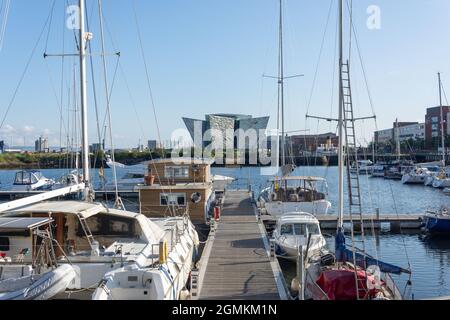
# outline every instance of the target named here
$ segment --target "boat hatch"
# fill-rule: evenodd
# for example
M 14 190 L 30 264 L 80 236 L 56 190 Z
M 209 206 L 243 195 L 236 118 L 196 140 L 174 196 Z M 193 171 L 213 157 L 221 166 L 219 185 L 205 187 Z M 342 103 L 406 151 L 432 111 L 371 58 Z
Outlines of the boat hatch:
M 50 218 L 0 218 L 0 232 L 10 231 L 17 230 L 31 230 L 39 228 L 42 226 L 50 224 L 54 220 Z

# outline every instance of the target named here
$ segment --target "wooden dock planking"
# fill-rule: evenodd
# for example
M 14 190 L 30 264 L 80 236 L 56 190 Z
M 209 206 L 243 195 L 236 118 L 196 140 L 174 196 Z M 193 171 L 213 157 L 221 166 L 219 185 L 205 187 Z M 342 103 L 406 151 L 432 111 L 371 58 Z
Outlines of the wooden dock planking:
M 225 197 L 221 220 L 216 231 L 215 238 L 212 246 L 200 292 L 200 300 L 279 300 L 282 295 L 279 291 L 271 264 L 256 217 L 250 194 L 243 191 L 228 191 Z

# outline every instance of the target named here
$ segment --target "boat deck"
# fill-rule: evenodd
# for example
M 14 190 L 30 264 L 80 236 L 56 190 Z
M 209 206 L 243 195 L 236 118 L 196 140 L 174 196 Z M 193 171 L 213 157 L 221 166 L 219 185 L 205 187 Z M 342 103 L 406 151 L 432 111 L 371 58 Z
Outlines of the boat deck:
M 227 191 L 225 196 L 222 214 L 213 238 L 211 248 L 206 254 L 204 275 L 199 289 L 199 299 L 204 300 L 277 300 L 286 298 L 286 291 L 282 274 L 277 261 L 270 257 L 270 249 L 263 224 L 258 221 L 255 208 L 252 203 L 251 196 L 247 191 Z

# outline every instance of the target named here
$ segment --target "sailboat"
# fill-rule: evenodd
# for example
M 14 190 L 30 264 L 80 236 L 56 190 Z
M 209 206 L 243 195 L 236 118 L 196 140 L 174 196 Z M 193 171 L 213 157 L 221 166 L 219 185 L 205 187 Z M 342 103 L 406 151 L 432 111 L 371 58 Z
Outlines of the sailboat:
M 380 261 L 368 255 L 365 251 L 364 221 L 362 215 L 362 207 L 358 175 L 351 176 L 349 169 L 350 160 L 352 152 L 356 153 L 355 142 L 355 119 L 353 115 L 353 105 L 351 91 L 350 62 L 344 63 L 343 52 L 343 27 L 344 21 L 343 0 L 339 4 L 339 69 L 340 73 L 339 90 L 339 116 L 338 120 L 339 140 L 339 179 L 338 210 L 338 226 L 335 238 L 335 254 L 330 254 L 310 257 L 307 250 L 303 255 L 305 259 L 299 264 L 302 271 L 301 288 L 300 298 L 319 300 L 347 300 L 402 299 L 402 295 L 389 274 L 411 273 L 409 270 Z M 351 224 L 351 243 L 347 246 L 344 227 L 344 174 L 347 166 L 348 191 L 350 200 L 349 204 Z M 361 240 L 357 242 L 364 246 L 360 249 L 356 248 L 355 232 L 355 224 L 361 224 Z M 383 272 L 385 279 L 380 279 Z
M 87 107 L 86 49 L 93 36 L 85 28 L 85 0 L 79 0 L 80 29 L 77 47 L 80 65 L 83 175 L 79 184 L 0 205 L 0 216 L 7 218 L 28 219 L 45 217 L 53 221 L 52 228 L 55 240 L 52 247 L 58 266 L 71 266 L 75 271 L 75 277 L 56 295 L 46 295 L 47 299 L 69 297 L 83 299 L 92 299 L 92 290 L 97 289 L 100 282 L 102 290 L 107 287 L 101 281 L 107 276 L 123 276 L 124 280 L 115 283 L 115 288 L 122 289 L 120 294 L 106 294 L 107 298 L 126 299 L 131 296 L 126 294 L 129 288 L 140 286 L 140 299 L 159 300 L 175 300 L 181 298 L 189 279 L 189 274 L 195 262 L 197 249 L 199 244 L 198 235 L 188 216 L 159 219 L 149 219 L 143 214 L 110 208 L 102 204 L 93 202 L 94 192 L 91 182 L 89 154 Z M 37 277 L 40 273 L 33 262 L 35 243 L 29 233 L 0 233 L 1 239 L 10 245 L 1 252 L 8 258 L 6 264 L 15 266 L 6 280 L 13 282 L 22 278 L 23 270 L 29 270 L 30 276 Z M 84 201 L 47 201 L 59 197 L 82 191 Z M 101 12 L 101 1 L 99 1 L 99 12 Z M 145 281 L 138 274 L 145 275 Z
M 269 77 L 278 79 L 278 120 L 277 125 L 279 130 L 281 124 L 281 168 L 279 165 L 277 156 L 277 167 L 279 167 L 279 174 L 270 180 L 270 186 L 261 190 L 258 201 L 258 205 L 262 214 L 266 214 L 279 218 L 285 213 L 302 212 L 310 213 L 316 215 L 326 215 L 331 207 L 331 203 L 327 199 L 328 188 L 326 180 L 320 177 L 302 176 L 291 176 L 295 169 L 295 165 L 287 163 L 286 145 L 284 84 L 286 79 L 303 76 L 301 75 L 286 77 L 284 71 L 283 27 L 283 0 L 280 0 L 279 33 L 279 72 L 278 77 Z

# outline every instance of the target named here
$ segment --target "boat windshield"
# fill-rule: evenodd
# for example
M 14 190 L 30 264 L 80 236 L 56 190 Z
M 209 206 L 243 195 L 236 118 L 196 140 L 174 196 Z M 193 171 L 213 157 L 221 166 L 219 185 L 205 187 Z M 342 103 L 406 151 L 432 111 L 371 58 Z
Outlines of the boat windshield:
M 315 235 L 320 235 L 320 229 L 318 225 L 316 224 L 310 223 L 304 224 L 306 223 L 298 223 L 294 224 L 288 224 L 282 225 L 281 230 L 281 235 L 293 235 L 306 236 L 310 234 Z

